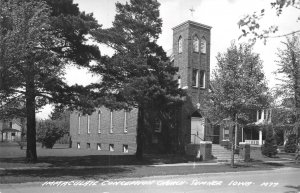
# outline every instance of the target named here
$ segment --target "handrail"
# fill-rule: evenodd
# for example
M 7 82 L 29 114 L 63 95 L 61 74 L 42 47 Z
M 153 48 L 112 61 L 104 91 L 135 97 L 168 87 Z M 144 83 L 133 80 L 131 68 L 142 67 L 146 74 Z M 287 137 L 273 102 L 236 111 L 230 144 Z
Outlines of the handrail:
M 200 137 L 199 136 L 195 134 L 191 134 L 191 136 L 194 136 L 203 141 L 206 141 Z M 194 139 L 194 144 L 195 142 L 195 137 Z

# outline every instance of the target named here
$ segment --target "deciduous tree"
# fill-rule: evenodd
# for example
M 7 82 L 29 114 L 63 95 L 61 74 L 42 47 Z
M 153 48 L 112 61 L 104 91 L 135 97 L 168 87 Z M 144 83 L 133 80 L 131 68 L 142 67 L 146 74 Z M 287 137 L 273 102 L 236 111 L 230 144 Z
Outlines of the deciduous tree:
M 249 111 L 256 110 L 268 105 L 268 98 L 267 94 L 268 90 L 262 70 L 262 62 L 259 57 L 259 55 L 252 52 L 252 47 L 247 44 L 236 45 L 234 42 L 224 54 L 219 53 L 217 57 L 217 67 L 213 74 L 212 86 L 214 91 L 210 94 L 212 101 L 212 107 L 209 111 L 217 111 L 219 115 L 223 115 L 218 119 L 229 118 L 235 127 L 235 133 L 237 133 L 237 124 L 243 125 L 249 121 Z M 232 165 L 234 164 L 232 159 Z
M 289 33 L 278 35 L 274 35 L 279 31 L 279 27 L 278 25 L 266 26 L 262 26 L 260 20 L 264 18 L 266 11 L 266 9 L 262 9 L 258 12 L 254 12 L 253 14 L 247 14 L 246 16 L 239 20 L 238 24 L 242 31 L 242 35 L 240 37 L 247 37 L 251 36 L 249 40 L 253 43 L 255 43 L 257 39 L 261 39 L 262 40 L 266 43 L 267 38 L 282 37 L 287 36 L 298 33 L 300 32 L 300 29 L 293 31 L 287 32 Z M 293 8 L 297 10 L 300 10 L 300 1 L 298 0 L 277 0 L 275 1 L 271 1 L 270 4 L 271 8 L 276 11 L 276 15 L 279 16 L 288 8 Z M 298 22 L 300 18 L 300 14 L 299 17 L 295 18 L 289 18 L 291 19 L 287 22 Z
M 293 133 L 298 134 L 300 130 L 299 126 L 300 118 L 300 43 L 299 36 L 293 36 L 286 39 L 286 42 L 281 42 L 285 45 L 283 49 L 278 49 L 277 57 L 280 59 L 276 62 L 279 68 L 276 72 L 278 76 L 278 80 L 280 80 L 280 84 L 277 85 L 277 94 L 284 99 L 292 99 L 291 108 L 295 118 L 294 125 Z

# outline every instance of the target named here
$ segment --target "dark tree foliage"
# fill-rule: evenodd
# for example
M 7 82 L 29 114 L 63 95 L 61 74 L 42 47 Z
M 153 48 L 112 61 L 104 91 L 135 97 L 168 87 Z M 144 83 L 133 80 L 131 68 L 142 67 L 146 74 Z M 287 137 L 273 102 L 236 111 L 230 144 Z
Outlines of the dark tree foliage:
M 87 14 L 80 12 L 77 5 L 70 0 L 27 1 L 15 0 L 1 0 L 1 15 L 0 19 L 1 29 L 0 39 L 1 51 L 0 56 L 1 66 L 0 77 L 1 81 L 0 90 L 0 96 L 1 102 L 0 107 L 1 113 L 5 114 L 9 117 L 8 111 L 15 112 L 13 104 L 19 103 L 25 105 L 25 113 L 27 120 L 27 148 L 26 157 L 28 161 L 33 162 L 37 160 L 36 149 L 36 131 L 35 114 L 37 110 L 47 104 L 51 103 L 60 106 L 67 106 L 73 108 L 78 108 L 84 106 L 92 106 L 85 101 L 88 90 L 78 85 L 72 86 L 68 86 L 63 77 L 66 64 L 71 63 L 81 66 L 89 66 L 89 60 L 100 58 L 100 53 L 97 47 L 86 44 L 89 32 L 100 27 L 91 14 Z
M 285 152 L 290 153 L 295 153 L 297 149 L 297 136 L 296 134 L 292 134 L 288 136 L 288 139 L 284 147 Z
M 158 113 L 158 115 L 168 113 L 172 107 L 180 101 L 180 96 L 184 93 L 178 89 L 177 81 L 173 78 L 178 69 L 173 67 L 162 48 L 156 42 L 161 31 L 162 21 L 159 17 L 159 8 L 160 4 L 155 0 L 146 0 L 142 1 L 136 0 L 132 0 L 124 4 L 116 3 L 116 9 L 117 13 L 112 28 L 97 31 L 94 34 L 99 43 L 103 43 L 109 46 L 115 50 L 115 54 L 111 57 L 103 57 L 99 65 L 92 69 L 96 73 L 102 75 L 102 83 L 91 85 L 97 97 L 95 98 L 105 98 L 105 100 L 97 100 L 99 106 L 103 104 L 112 109 L 124 109 L 138 108 L 137 145 L 137 157 L 141 159 L 143 155 L 143 147 L 145 139 L 145 118 L 149 109 Z
M 278 153 L 277 151 L 277 147 L 275 138 L 274 133 L 272 126 L 268 126 L 266 131 L 266 135 L 265 142 L 262 147 L 262 154 L 268 157 L 273 157 Z
M 42 143 L 42 147 L 44 147 L 52 149 L 57 140 L 58 140 L 66 133 L 64 129 L 65 128 L 60 127 L 55 121 L 51 120 L 45 120 L 47 121 L 42 121 L 38 123 L 37 128 L 37 141 L 41 143 Z

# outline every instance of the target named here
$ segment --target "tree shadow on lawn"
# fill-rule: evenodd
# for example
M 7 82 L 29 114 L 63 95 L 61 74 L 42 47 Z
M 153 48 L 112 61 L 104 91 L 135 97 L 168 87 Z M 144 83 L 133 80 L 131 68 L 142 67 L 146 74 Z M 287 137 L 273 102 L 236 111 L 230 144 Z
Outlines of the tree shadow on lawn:
M 38 157 L 38 161 L 34 164 L 27 164 L 24 157 L 10 158 L 0 158 L 0 167 L 3 163 L 7 163 L 11 165 L 18 164 L 24 167 L 41 166 L 53 167 L 61 167 L 84 166 L 107 166 L 130 165 L 146 165 L 161 164 L 182 163 L 186 163 L 190 161 L 194 161 L 195 160 L 187 156 L 175 155 L 162 155 L 158 154 L 156 155 L 145 155 L 142 161 L 136 159 L 135 155 L 98 155 L 76 156 L 42 156 Z
M 66 181 L 73 180 L 90 180 L 92 179 L 97 180 L 101 179 L 105 180 L 114 177 L 124 177 L 133 172 L 136 169 L 133 167 L 106 167 L 102 168 L 98 168 L 66 169 L 43 169 L 21 170 L 8 170 L 1 172 L 0 177 L 1 178 L 0 183 L 18 183 L 38 181 L 51 181 L 58 180 L 62 181 L 62 180 Z

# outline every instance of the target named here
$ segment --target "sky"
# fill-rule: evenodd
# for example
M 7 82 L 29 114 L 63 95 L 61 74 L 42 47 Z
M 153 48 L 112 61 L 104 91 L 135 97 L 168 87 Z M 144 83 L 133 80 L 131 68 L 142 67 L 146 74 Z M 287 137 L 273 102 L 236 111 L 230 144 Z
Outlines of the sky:
M 299 10 L 292 8 L 285 9 L 283 13 L 280 17 L 276 16 L 275 11 L 271 9 L 270 0 L 157 0 L 161 3 L 160 10 L 160 16 L 163 22 L 162 33 L 157 43 L 162 46 L 166 52 L 172 49 L 173 33 L 172 28 L 181 23 L 190 20 L 204 24 L 212 27 L 211 34 L 211 54 L 210 58 L 212 71 L 216 65 L 216 57 L 218 53 L 224 53 L 230 45 L 232 41 L 240 42 L 247 41 L 247 39 L 237 40 L 242 33 L 237 24 L 240 19 L 247 14 L 251 14 L 256 11 L 257 12 L 264 8 L 266 15 L 260 24 L 269 26 L 274 24 L 279 26 L 279 31 L 276 35 L 284 34 L 296 30 L 299 25 L 296 21 L 299 15 Z M 108 28 L 112 26 L 112 22 L 116 13 L 115 10 L 115 2 L 125 3 L 127 0 L 74 0 L 74 3 L 77 3 L 81 11 L 88 13 L 92 13 L 99 23 L 104 28 Z M 277 82 L 273 73 L 276 69 L 277 49 L 282 47 L 282 42 L 286 38 L 273 38 L 268 40 L 265 46 L 261 40 L 257 42 L 254 47 L 254 52 L 259 53 L 263 63 L 263 68 L 269 87 L 275 87 Z M 93 81 L 97 81 L 99 78 L 91 75 L 84 69 L 80 69 L 73 67 L 68 67 L 66 71 L 66 79 L 69 84 L 79 84 L 86 85 Z M 44 120 L 52 109 L 48 104 L 36 117 Z M 111 50 L 101 46 L 100 48 L 101 54 L 111 55 Z M 190 9 L 195 9 L 192 15 Z

